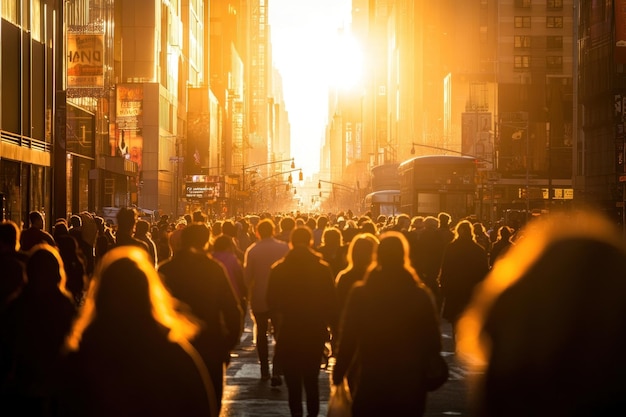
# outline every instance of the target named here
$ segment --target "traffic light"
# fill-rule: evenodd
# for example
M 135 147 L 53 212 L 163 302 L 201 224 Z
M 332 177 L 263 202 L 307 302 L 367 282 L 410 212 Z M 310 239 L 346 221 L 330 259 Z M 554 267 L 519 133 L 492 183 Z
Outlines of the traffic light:
M 289 191 L 290 189 L 290 183 L 288 182 L 287 184 L 286 182 L 285 191 Z
M 288 179 L 288 181 L 291 185 L 293 182 L 292 174 L 290 172 Z
M 301 169 L 299 172 L 299 181 L 303 181 L 303 173 Z
M 318 180 L 318 189 L 321 189 L 321 180 Z M 321 195 L 321 192 L 320 193 Z

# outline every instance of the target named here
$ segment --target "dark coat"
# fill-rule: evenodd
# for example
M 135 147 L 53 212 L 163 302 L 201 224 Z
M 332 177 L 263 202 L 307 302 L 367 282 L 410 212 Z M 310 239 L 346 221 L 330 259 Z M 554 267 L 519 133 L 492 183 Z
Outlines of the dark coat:
M 423 415 L 427 391 L 423 382 L 424 369 L 427 359 L 441 350 L 441 336 L 433 298 L 429 290 L 422 284 L 417 282 L 411 272 L 401 268 L 377 269 L 369 273 L 365 281 L 355 284 L 349 296 L 340 327 L 336 363 L 332 379 L 336 383 L 348 374 L 357 376 L 352 380 L 354 407 L 354 416 L 374 415 Z
M 138 326 L 134 323 L 123 326 L 113 326 L 101 323 L 96 319 L 84 333 L 79 351 L 71 353 L 65 360 L 59 388 L 61 409 L 65 416 L 102 416 L 184 416 L 193 417 L 210 416 L 211 401 L 215 401 L 206 382 L 208 378 L 197 353 L 187 346 L 170 341 L 165 330 L 156 323 L 142 323 Z
M 460 238 L 449 244 L 444 254 L 441 270 L 440 281 L 441 291 L 444 301 L 442 316 L 453 323 L 455 323 L 470 301 L 476 285 L 484 279 L 489 271 L 488 255 L 484 248 L 471 239 Z
M 210 371 L 215 364 L 229 363 L 230 351 L 238 344 L 243 328 L 243 314 L 238 301 L 223 266 L 205 253 L 183 250 L 178 252 L 169 260 L 159 265 L 158 271 L 163 277 L 164 282 L 171 292 L 173 296 L 188 305 L 191 309 L 191 313 L 203 322 L 202 330 L 199 336 L 193 341 L 194 345 L 205 360 Z
M 270 272 L 267 296 L 268 305 L 271 312 L 276 313 L 279 317 L 277 343 L 277 347 L 285 359 L 302 355 L 316 355 L 321 360 L 325 342 L 328 337 L 328 327 L 335 328 L 338 314 L 338 305 L 335 292 L 333 274 L 329 265 L 314 252 L 308 248 L 302 247 L 295 247 L 285 257 L 274 264 Z

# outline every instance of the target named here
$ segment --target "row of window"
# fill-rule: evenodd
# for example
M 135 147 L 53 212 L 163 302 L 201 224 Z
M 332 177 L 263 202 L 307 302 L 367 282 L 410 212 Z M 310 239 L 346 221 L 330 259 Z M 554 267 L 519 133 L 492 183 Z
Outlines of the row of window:
M 563 20 L 564 20 L 563 16 L 545 16 L 545 28 L 563 28 Z M 514 28 L 531 28 L 531 16 L 514 16 Z
M 527 35 L 515 35 L 514 38 L 514 47 L 518 49 L 521 48 L 530 48 L 532 44 L 532 37 Z M 549 49 L 562 49 L 563 45 L 563 36 L 546 36 L 546 47 Z
M 561 9 L 563 8 L 563 0 L 546 0 L 546 9 L 550 10 Z M 515 7 L 518 8 L 530 8 L 532 5 L 532 0 L 515 0 Z
M 531 55 L 514 55 L 514 68 L 518 70 L 523 70 L 530 69 L 531 63 Z M 561 70 L 563 67 L 563 56 L 545 56 L 546 64 L 546 69 L 551 70 Z

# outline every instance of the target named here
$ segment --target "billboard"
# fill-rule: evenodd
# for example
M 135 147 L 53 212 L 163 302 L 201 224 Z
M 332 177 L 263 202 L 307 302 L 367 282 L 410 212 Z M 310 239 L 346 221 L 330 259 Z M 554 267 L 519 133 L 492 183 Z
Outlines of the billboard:
M 67 36 L 68 64 L 67 65 L 67 88 L 100 88 L 104 87 L 104 34 L 95 34 L 73 33 L 69 32 Z

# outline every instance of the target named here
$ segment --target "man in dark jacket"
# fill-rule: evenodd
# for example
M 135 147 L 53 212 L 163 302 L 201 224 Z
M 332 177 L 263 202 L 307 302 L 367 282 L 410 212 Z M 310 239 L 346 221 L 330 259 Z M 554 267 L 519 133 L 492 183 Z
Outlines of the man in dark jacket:
M 243 313 L 222 264 L 212 259 L 205 251 L 210 233 L 208 227 L 203 224 L 192 224 L 181 230 L 181 250 L 174 253 L 172 258 L 160 264 L 158 270 L 173 296 L 184 303 L 191 309 L 191 313 L 203 322 L 202 332 L 191 342 L 205 360 L 214 387 L 218 404 L 220 404 L 223 390 L 223 372 L 230 359 L 230 352 L 239 342 L 243 327 Z
M 338 305 L 335 292 L 333 274 L 329 265 L 312 250 L 313 240 L 311 231 L 307 226 L 293 229 L 290 239 L 290 250 L 286 256 L 275 264 L 270 272 L 267 299 L 270 310 L 278 319 L 278 326 L 276 350 L 280 358 L 288 391 L 288 399 L 291 416 L 302 416 L 302 391 L 303 385 L 306 393 L 308 415 L 317 416 L 319 412 L 319 393 L 318 376 L 325 343 L 328 335 L 328 328 L 335 328 L 338 314 Z

